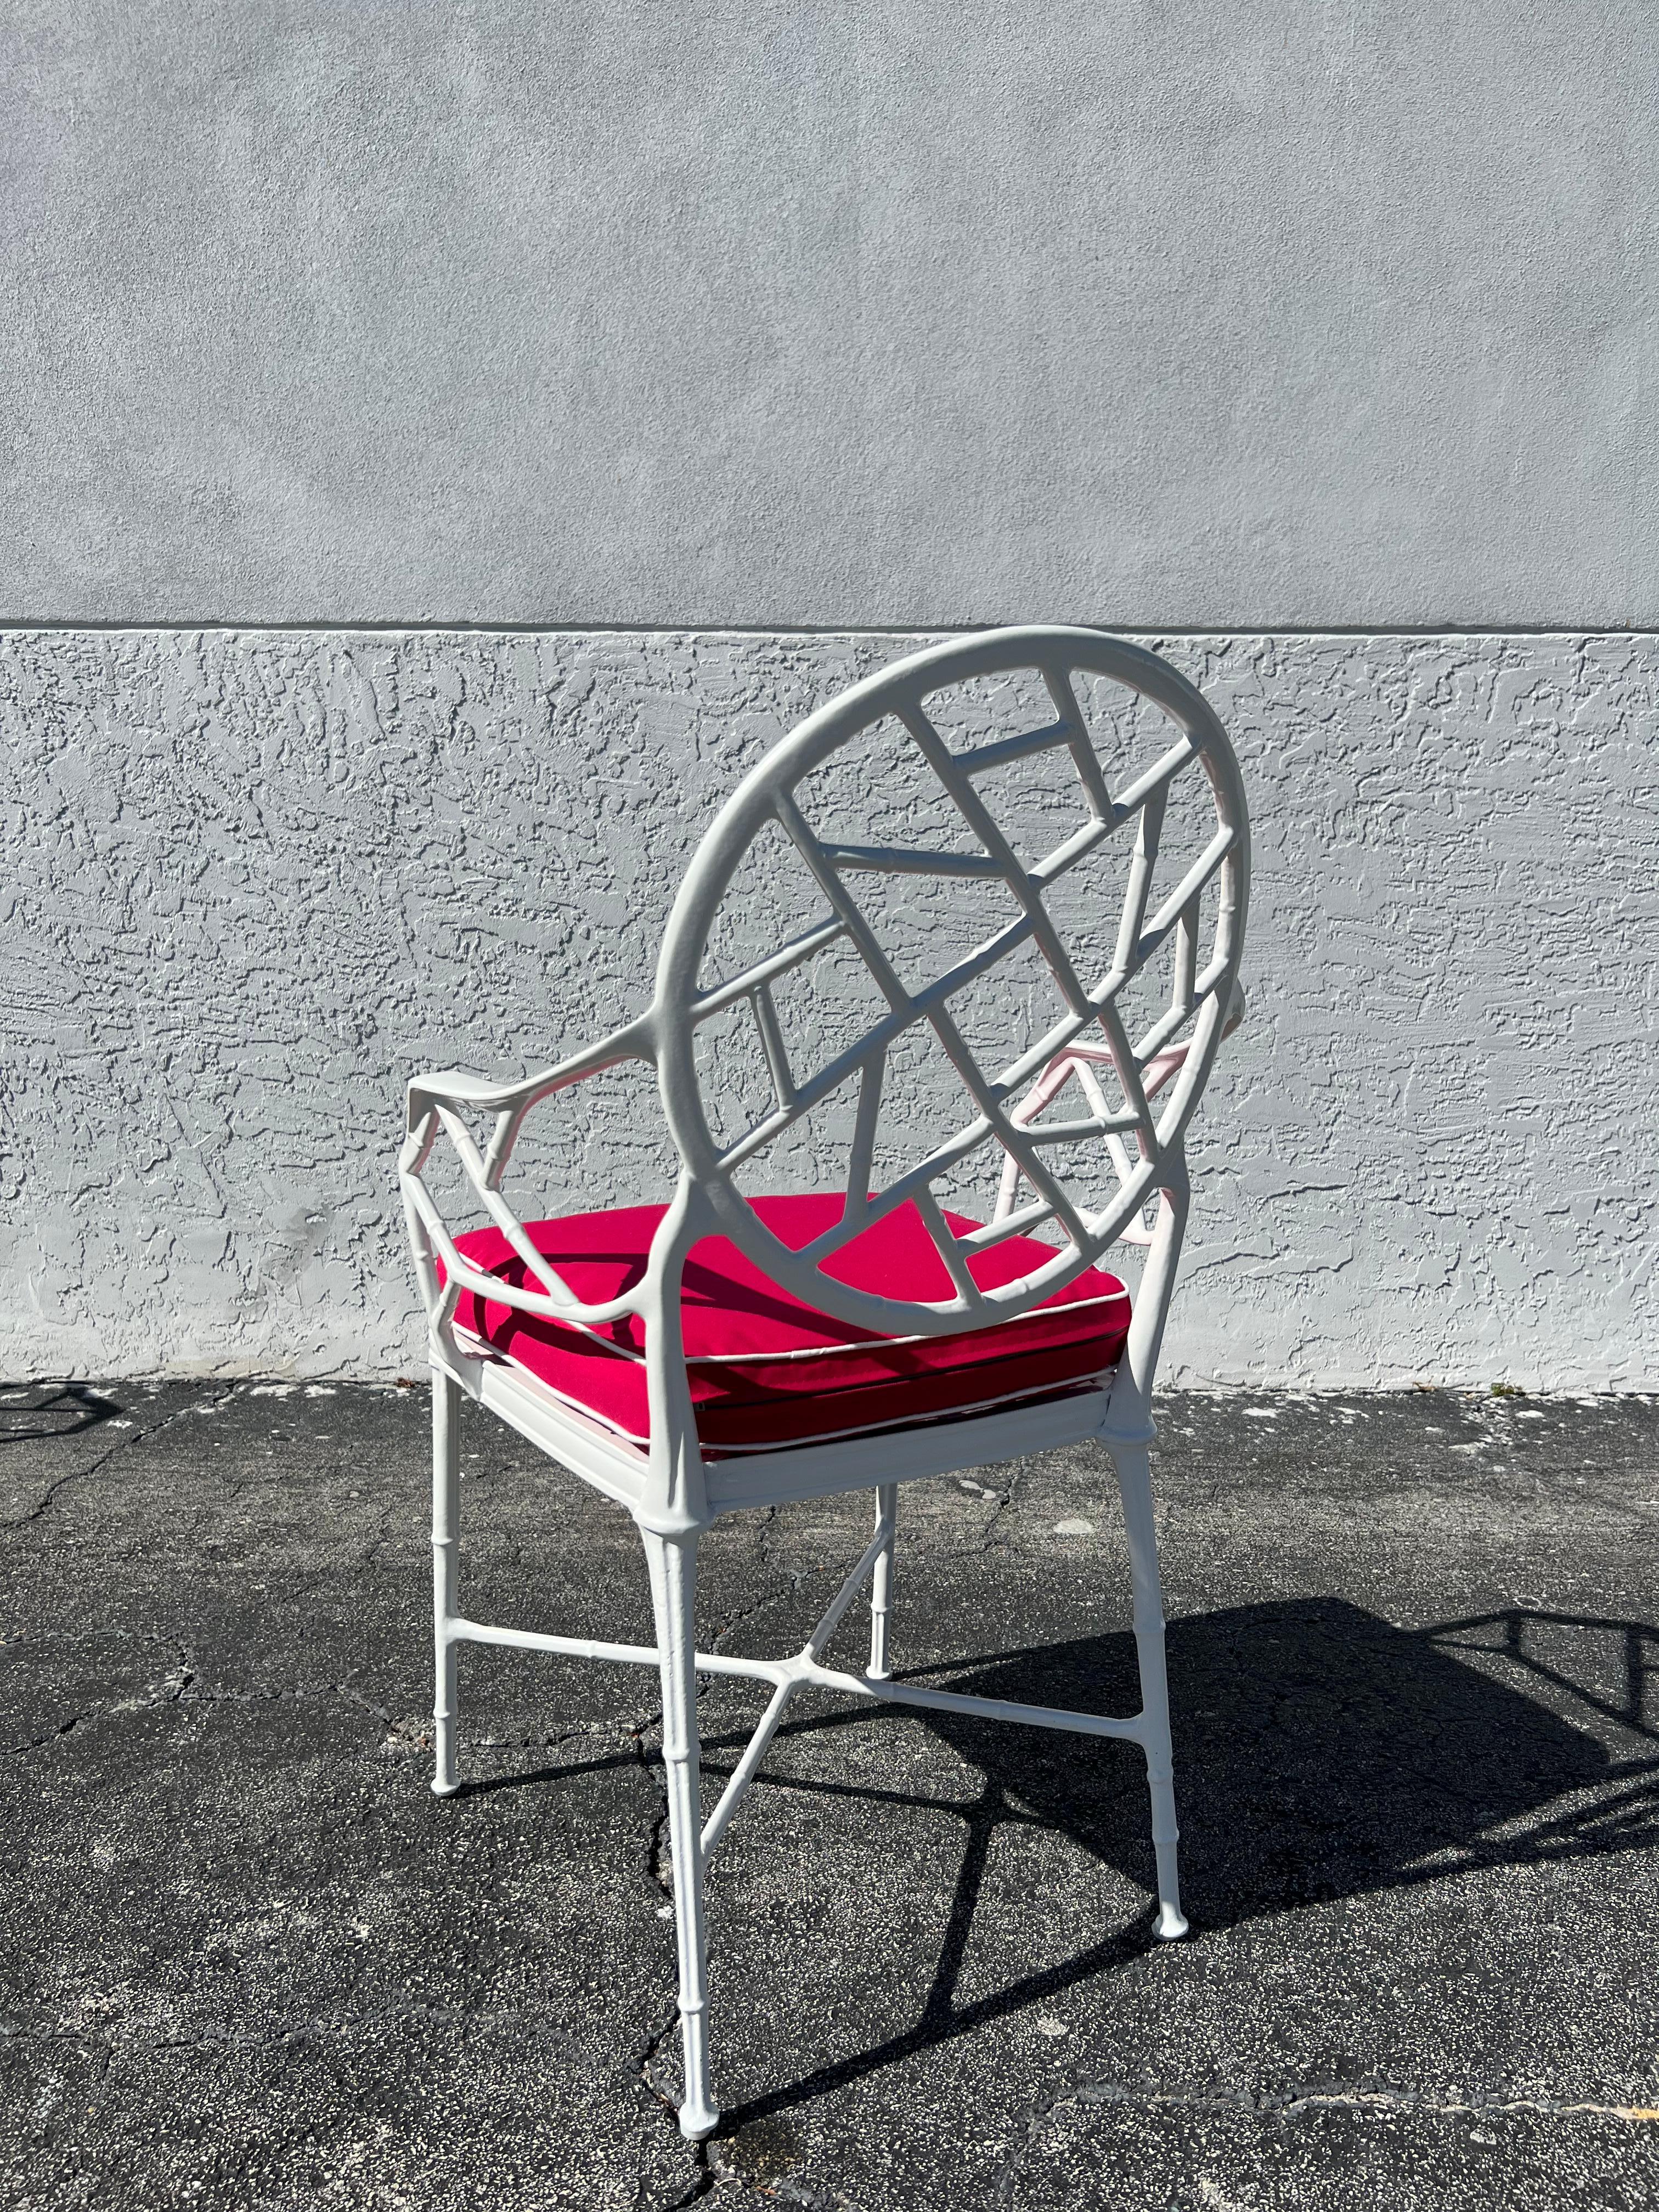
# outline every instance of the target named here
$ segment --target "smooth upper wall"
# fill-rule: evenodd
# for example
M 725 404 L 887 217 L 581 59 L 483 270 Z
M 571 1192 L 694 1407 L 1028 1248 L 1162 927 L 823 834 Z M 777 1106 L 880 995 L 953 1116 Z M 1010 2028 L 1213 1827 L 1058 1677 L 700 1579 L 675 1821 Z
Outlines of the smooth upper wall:
M 0 620 L 927 626 L 1057 617 L 1127 628 L 1621 628 L 1659 618 L 1659 16 L 1647 0 L 1277 3 L 1200 10 L 1079 0 L 989 8 L 933 0 L 846 6 L 345 5 L 321 0 L 15 0 L 0 25 Z

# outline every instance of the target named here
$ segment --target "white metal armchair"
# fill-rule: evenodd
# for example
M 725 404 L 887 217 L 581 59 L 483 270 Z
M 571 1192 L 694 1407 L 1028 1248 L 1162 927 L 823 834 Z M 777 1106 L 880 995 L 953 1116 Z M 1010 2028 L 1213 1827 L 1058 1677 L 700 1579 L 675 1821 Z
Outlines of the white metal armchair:
M 672 911 L 648 1010 L 615 1034 L 529 1079 L 500 1085 L 450 1072 L 411 1083 L 399 1176 L 429 1328 L 433 1371 L 436 1792 L 456 1790 L 456 1652 L 466 1640 L 648 1665 L 660 1669 L 684 2056 L 684 2133 L 700 2138 L 717 2124 L 708 2066 L 703 1870 L 793 1695 L 807 1684 L 867 1699 L 1133 1741 L 1147 1759 L 1161 1936 L 1182 1935 L 1161 1603 L 1149 1469 L 1150 1397 L 1188 1203 L 1183 1134 L 1242 999 L 1237 981 L 1249 879 L 1246 813 L 1234 753 L 1202 696 L 1158 657 L 1090 629 L 1023 627 L 921 651 L 846 691 L 778 743 L 745 776 L 702 838 Z M 890 1676 L 887 1632 L 898 1484 L 1095 1437 L 1115 1462 L 1128 1537 L 1142 1711 L 1119 1719 L 954 1694 Z M 463 1390 L 634 1516 L 647 1555 L 657 1630 L 654 1648 L 508 1630 L 466 1619 L 457 1593 L 458 1415 Z M 699 1538 L 720 1514 L 857 1489 L 874 1490 L 874 1536 L 804 1648 L 775 1662 L 696 1652 L 692 1618 Z M 652 1062 L 682 1171 L 667 1202 L 527 1221 L 501 1192 L 515 1142 L 532 1108 L 629 1060 Z M 750 1678 L 772 1693 L 751 1741 L 706 1821 L 701 1807 L 696 1674 Z M 870 1663 L 860 1672 L 827 1662 L 829 1642 L 868 1581 Z M 477 1226 L 464 1230 L 434 1195 L 433 1157 L 446 1139 Z M 1099 1263 L 1120 1243 L 1144 1255 L 1134 1296 Z

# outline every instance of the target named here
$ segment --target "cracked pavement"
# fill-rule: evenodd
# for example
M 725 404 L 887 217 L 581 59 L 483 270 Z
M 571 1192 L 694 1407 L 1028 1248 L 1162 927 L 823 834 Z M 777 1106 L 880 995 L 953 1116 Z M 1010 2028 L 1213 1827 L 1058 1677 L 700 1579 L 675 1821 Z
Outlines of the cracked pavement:
M 0 2200 L 12 2207 L 1102 2207 L 1108 2212 L 1659 2206 L 1659 1954 L 1653 1939 L 1659 1775 L 1659 1405 L 1636 1400 L 1181 1394 L 1160 1401 L 1157 1458 L 1189 1941 L 1149 1939 L 1150 1845 L 1141 1765 L 1129 1747 L 800 1697 L 714 1862 L 708 1888 L 720 2135 L 694 2149 L 673 2126 L 677 2045 L 654 1677 L 641 1670 L 469 1648 L 461 1656 L 464 1793 L 441 1803 L 426 1790 L 430 1674 L 425 1393 L 326 1385 L 117 1382 L 0 1391 L 3 1832 L 12 1863 L 0 1893 Z M 1134 1699 L 1127 1580 L 1106 1462 L 1086 1447 L 902 1491 L 892 1631 L 896 1668 L 982 1693 L 1127 1711 Z M 480 1618 L 648 1641 L 644 1564 L 626 1518 L 469 1407 L 463 1440 L 463 1603 Z M 724 1522 L 703 1545 L 701 1640 L 763 1654 L 798 1646 L 867 1537 L 869 1501 L 854 1498 Z M 729 1772 L 764 1692 L 720 1680 L 701 1699 L 708 1765 Z M 856 1605 L 830 1649 L 856 1661 L 865 1617 Z

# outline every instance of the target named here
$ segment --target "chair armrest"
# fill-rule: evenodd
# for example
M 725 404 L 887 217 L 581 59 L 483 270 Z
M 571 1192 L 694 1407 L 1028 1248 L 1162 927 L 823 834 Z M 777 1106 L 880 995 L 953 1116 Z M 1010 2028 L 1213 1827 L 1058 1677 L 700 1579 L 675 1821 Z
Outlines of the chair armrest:
M 517 1080 L 498 1081 L 461 1070 L 436 1071 L 411 1079 L 407 1087 L 407 1127 L 411 1133 L 432 1112 L 443 1108 L 522 1115 L 543 1097 L 630 1059 L 654 1060 L 654 1039 L 647 1019 L 642 1018 L 617 1030 L 582 1051 L 551 1066 Z
M 523 1223 L 500 1191 L 501 1181 L 525 1117 L 538 1102 L 630 1059 L 654 1060 L 654 1035 L 643 1018 L 552 1066 L 517 1080 L 496 1081 L 462 1070 L 434 1071 L 411 1079 L 406 1094 L 406 1133 L 398 1162 L 411 1249 L 432 1333 L 453 1359 L 461 1357 L 452 1334 L 455 1308 L 464 1290 L 538 1316 L 589 1327 L 633 1310 L 629 1298 L 592 1306 L 579 1299 L 532 1243 Z M 526 1267 L 526 1285 L 520 1289 L 474 1267 L 461 1252 L 425 1179 L 425 1166 L 441 1135 L 448 1138 L 471 1194 Z M 467 1114 L 494 1115 L 494 1127 L 486 1148 L 481 1150 L 467 1122 Z

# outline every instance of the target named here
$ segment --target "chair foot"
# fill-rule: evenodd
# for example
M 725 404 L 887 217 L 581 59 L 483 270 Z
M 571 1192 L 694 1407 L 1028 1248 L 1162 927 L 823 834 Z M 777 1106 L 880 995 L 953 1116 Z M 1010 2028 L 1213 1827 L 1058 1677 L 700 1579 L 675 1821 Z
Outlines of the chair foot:
M 432 1794 L 441 1798 L 446 1798 L 459 1793 L 460 1784 L 458 1779 L 447 1779 L 434 1776 L 429 1785 Z
M 713 2134 L 719 2124 L 720 2116 L 719 2111 L 705 2103 L 694 2106 L 689 2099 L 678 2110 L 679 2130 L 684 2138 L 690 2142 L 702 2141 Z
M 1178 1828 L 1174 1789 L 1161 1584 L 1158 1563 L 1149 1460 L 1145 1447 L 1114 1445 L 1110 1448 L 1117 1474 L 1128 1544 L 1133 1598 L 1133 1625 L 1142 1693 L 1143 1749 L 1146 1759 L 1159 1908 L 1155 1933 L 1163 1941 L 1176 1941 L 1188 1933 L 1188 1923 L 1181 1910 L 1178 1866 Z

